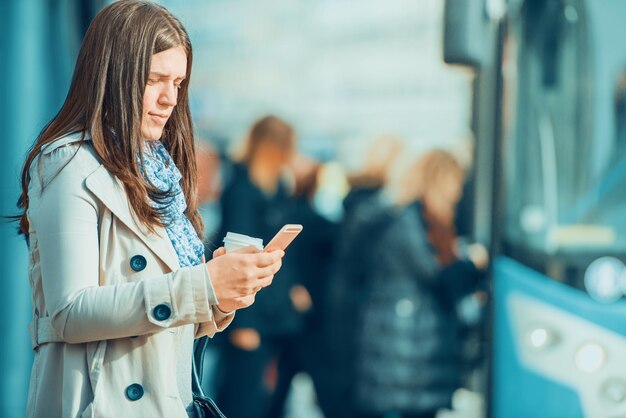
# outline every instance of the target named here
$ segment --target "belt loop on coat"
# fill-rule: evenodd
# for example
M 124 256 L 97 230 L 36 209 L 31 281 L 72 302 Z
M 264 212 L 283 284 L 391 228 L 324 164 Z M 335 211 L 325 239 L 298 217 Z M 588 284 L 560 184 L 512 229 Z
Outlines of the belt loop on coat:
M 37 341 L 37 336 L 36 323 L 37 319 L 35 319 L 29 323 L 28 326 L 29 333 L 31 342 L 31 346 L 33 350 L 37 349 L 39 345 Z
M 59 342 L 63 341 L 52 325 L 52 321 L 50 317 L 45 317 L 41 318 L 34 318 L 28 326 L 33 350 L 36 350 L 40 345 L 51 342 Z

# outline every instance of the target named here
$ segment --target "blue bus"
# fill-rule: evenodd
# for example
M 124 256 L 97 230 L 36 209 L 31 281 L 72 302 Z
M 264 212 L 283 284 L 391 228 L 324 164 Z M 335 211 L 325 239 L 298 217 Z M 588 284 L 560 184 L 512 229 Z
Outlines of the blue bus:
M 488 415 L 493 418 L 567 418 L 626 417 L 626 191 L 626 0 L 513 0 L 505 1 L 447 1 L 444 57 L 448 63 L 469 65 L 477 70 L 474 87 L 473 126 L 476 139 L 473 202 L 473 225 L 475 238 L 490 243 L 492 255 L 488 361 Z

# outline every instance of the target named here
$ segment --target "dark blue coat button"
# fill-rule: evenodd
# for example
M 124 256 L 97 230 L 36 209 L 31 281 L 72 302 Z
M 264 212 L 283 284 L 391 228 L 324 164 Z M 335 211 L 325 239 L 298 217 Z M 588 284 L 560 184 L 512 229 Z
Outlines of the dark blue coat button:
M 137 272 L 141 271 L 145 269 L 147 264 L 146 258 L 140 255 L 136 255 L 131 258 L 130 262 L 130 266 L 133 270 Z
M 142 398 L 144 394 L 144 390 L 142 386 L 140 384 L 134 383 L 136 384 L 132 384 L 126 388 L 126 395 L 128 399 L 132 401 L 136 401 Z
M 160 321 L 163 321 L 167 319 L 171 316 L 171 311 L 170 307 L 164 304 L 158 304 L 153 310 L 153 312 L 154 318 Z

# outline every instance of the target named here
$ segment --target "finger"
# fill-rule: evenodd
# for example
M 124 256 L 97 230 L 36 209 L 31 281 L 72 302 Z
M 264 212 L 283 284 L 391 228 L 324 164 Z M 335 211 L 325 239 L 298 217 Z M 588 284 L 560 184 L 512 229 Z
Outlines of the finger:
M 282 264 L 279 259 L 279 261 L 271 265 L 265 267 L 259 268 L 256 272 L 256 276 L 260 278 L 265 277 L 276 274 L 280 269 L 282 265 Z
M 257 287 L 259 287 L 264 288 L 269 286 L 272 284 L 274 276 L 272 275 L 270 276 L 264 277 L 259 279 L 257 283 Z
M 262 289 L 269 286 L 273 281 L 274 276 L 273 274 L 271 275 L 265 276 L 258 279 L 254 281 L 248 289 L 246 293 L 246 295 L 253 294 L 257 293 Z
M 221 247 L 217 249 L 213 252 L 213 258 L 216 258 L 225 254 L 226 254 L 226 251 L 224 247 Z
M 247 307 L 251 305 L 254 300 L 253 295 L 254 297 L 254 294 L 250 294 L 248 295 L 243 295 L 233 299 L 233 301 L 236 307 L 235 309 L 239 309 Z
M 266 267 L 271 265 L 281 260 L 285 253 L 281 250 L 277 250 L 270 252 L 266 252 L 255 254 L 256 259 L 256 263 L 255 263 L 257 267 Z
M 252 294 L 245 296 L 240 299 L 241 304 L 242 302 L 243 307 L 248 307 L 252 305 L 254 303 L 255 299 L 256 293 L 252 293 Z
M 271 254 L 275 254 L 277 257 L 282 258 L 284 257 L 285 253 L 285 251 L 280 249 L 275 249 L 277 250 L 266 251 L 266 253 Z

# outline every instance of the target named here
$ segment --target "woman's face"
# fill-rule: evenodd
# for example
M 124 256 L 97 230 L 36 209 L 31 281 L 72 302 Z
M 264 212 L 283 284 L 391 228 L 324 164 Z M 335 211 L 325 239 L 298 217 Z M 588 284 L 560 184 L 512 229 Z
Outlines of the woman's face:
M 152 55 L 150 70 L 143 98 L 143 111 L 141 125 L 141 135 L 146 140 L 157 140 L 161 138 L 163 130 L 177 102 L 178 90 L 187 73 L 187 58 L 183 46 L 179 46 Z
M 424 202 L 428 209 L 431 215 L 435 216 L 442 222 L 449 224 L 454 221 L 454 215 L 455 207 L 461 197 L 463 176 L 456 173 L 442 173 L 436 178 L 429 182 L 423 196 Z
M 440 182 L 440 192 L 445 200 L 452 206 L 456 205 L 461 198 L 462 190 L 462 183 L 463 181 L 462 176 L 456 173 L 452 172 L 453 173 L 446 173 L 441 177 Z

